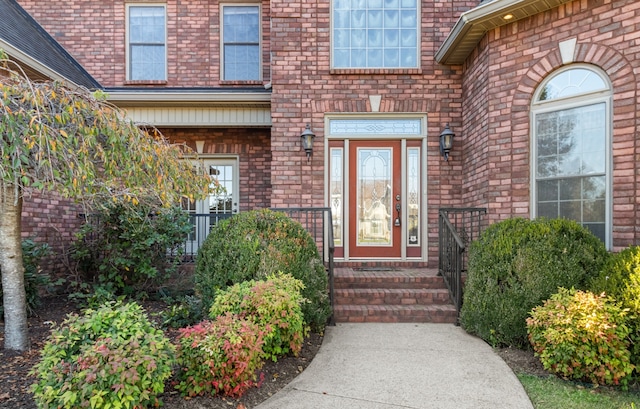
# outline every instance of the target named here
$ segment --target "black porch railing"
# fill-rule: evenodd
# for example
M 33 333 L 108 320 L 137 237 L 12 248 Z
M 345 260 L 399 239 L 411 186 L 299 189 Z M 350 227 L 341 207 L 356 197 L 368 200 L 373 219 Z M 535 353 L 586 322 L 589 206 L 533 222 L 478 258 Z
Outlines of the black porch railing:
M 310 234 L 316 242 L 328 275 L 329 291 L 330 303 L 332 314 L 329 320 L 329 325 L 334 325 L 334 318 L 333 314 L 334 308 L 334 259 L 335 247 L 332 224 L 332 215 L 330 207 L 292 207 L 290 208 L 270 208 L 274 211 L 284 212 L 288 217 L 299 222 Z
M 467 256 L 466 249 L 471 241 L 477 239 L 485 226 L 487 209 L 483 208 L 441 208 L 439 212 L 439 274 L 443 277 L 449 291 L 449 295 L 455 306 L 458 316 L 462 305 L 463 285 L 463 274 L 467 269 Z

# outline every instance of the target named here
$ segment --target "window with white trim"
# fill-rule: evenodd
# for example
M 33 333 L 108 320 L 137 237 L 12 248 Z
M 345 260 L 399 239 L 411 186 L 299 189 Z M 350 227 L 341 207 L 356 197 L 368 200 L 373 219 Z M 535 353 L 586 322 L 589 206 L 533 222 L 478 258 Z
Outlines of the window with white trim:
M 610 169 L 611 88 L 605 74 L 591 67 L 581 65 L 559 70 L 543 82 L 536 92 L 532 107 L 533 153 L 533 208 L 535 217 L 564 218 L 575 220 L 587 228 L 609 246 L 611 226 Z
M 418 68 L 419 62 L 419 8 L 417 0 L 333 0 L 331 20 L 332 26 L 332 68 Z
M 128 80 L 166 80 L 166 14 L 165 5 L 147 4 L 143 5 L 128 5 L 128 61 L 127 76 Z
M 233 4 L 231 5 L 222 5 L 222 73 L 223 80 L 233 80 L 244 81 L 261 79 L 261 52 L 260 41 L 261 37 L 260 22 L 260 5 L 243 5 Z

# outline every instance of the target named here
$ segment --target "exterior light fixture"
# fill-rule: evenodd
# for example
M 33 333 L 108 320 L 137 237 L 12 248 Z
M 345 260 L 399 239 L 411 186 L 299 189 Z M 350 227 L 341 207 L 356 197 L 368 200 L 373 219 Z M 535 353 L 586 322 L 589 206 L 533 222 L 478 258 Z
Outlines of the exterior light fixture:
M 507 14 L 503 16 L 503 19 L 506 20 L 510 20 L 514 18 L 513 14 Z
M 440 135 L 440 151 L 441 155 L 445 158 L 445 161 L 448 161 L 449 154 L 452 148 L 453 143 L 453 139 L 455 134 L 450 128 L 448 122 L 443 130 Z
M 316 135 L 312 131 L 309 124 L 307 124 L 304 131 L 300 135 L 303 148 L 306 154 L 308 161 L 309 161 L 312 154 L 313 148 L 313 140 Z

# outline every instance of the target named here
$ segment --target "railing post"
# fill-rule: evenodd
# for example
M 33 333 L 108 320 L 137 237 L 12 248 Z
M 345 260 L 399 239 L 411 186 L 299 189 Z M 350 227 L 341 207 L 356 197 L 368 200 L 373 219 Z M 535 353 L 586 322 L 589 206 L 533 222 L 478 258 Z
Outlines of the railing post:
M 466 269 L 466 249 L 470 242 L 480 235 L 482 227 L 482 216 L 486 214 L 486 209 L 482 208 L 443 208 L 439 210 L 438 225 L 439 246 L 438 250 L 439 256 L 439 273 L 443 278 L 448 288 L 450 297 L 456 308 L 459 323 L 459 317 L 463 299 L 463 273 Z M 477 223 L 474 227 L 474 222 L 477 216 Z

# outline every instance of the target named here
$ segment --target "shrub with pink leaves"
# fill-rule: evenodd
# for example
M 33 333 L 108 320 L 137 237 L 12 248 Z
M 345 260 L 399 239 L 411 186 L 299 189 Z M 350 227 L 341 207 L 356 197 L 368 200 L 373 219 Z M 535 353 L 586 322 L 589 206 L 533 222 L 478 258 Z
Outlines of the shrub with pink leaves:
M 248 388 L 259 385 L 257 371 L 263 366 L 262 355 L 263 335 L 258 326 L 252 322 L 229 313 L 217 317 L 212 321 L 204 321 L 194 326 L 181 329 L 177 354 L 177 358 L 180 368 L 176 387 L 184 396 L 193 396 L 209 394 L 213 395 L 220 394 L 239 398 Z

